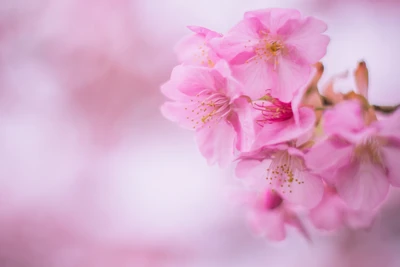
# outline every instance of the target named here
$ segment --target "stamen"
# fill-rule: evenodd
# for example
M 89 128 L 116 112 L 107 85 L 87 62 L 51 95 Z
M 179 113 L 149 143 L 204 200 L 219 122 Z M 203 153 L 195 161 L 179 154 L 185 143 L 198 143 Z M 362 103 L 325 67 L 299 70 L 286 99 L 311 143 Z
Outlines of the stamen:
M 191 99 L 191 103 L 194 102 L 188 107 L 191 109 L 191 113 L 187 113 L 188 117 L 186 118 L 193 123 L 193 128 L 195 129 L 211 122 L 217 122 L 221 119 L 226 117 L 231 111 L 230 104 L 230 99 L 224 94 L 206 89 L 202 91 L 196 95 L 196 99 Z M 185 111 L 189 108 L 185 107 Z
M 260 103 L 254 102 L 253 106 L 256 110 L 261 111 L 261 118 L 256 120 L 257 124 L 263 127 L 267 123 L 271 123 L 283 121 L 291 119 L 293 116 L 293 112 L 290 103 L 286 103 L 282 102 L 277 99 L 272 98 L 267 101 L 263 101 Z
M 267 171 L 267 176 L 266 178 L 272 186 L 275 191 L 277 190 L 283 193 L 287 192 L 291 193 L 295 190 L 297 186 L 304 184 L 303 173 L 305 170 L 304 161 L 296 156 L 291 155 L 286 151 L 280 151 L 275 154 Z

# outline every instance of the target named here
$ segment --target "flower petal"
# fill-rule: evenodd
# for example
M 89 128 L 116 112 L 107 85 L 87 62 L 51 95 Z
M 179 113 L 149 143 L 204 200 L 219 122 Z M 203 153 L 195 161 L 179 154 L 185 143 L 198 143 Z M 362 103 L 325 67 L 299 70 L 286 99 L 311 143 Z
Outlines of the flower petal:
M 210 40 L 210 46 L 216 51 L 218 55 L 225 59 L 229 61 L 236 57 L 239 54 L 245 52 L 253 52 L 253 46 L 258 43 L 259 36 L 258 32 L 259 32 L 262 26 L 258 20 L 254 18 L 246 19 L 241 21 L 232 28 L 225 36 L 221 38 L 217 38 Z
M 373 164 L 353 162 L 339 169 L 336 175 L 336 187 L 339 195 L 346 203 L 350 208 L 358 210 L 372 210 L 382 203 L 387 195 L 389 188 L 389 182 L 381 166 Z
M 230 124 L 225 121 L 220 121 L 219 123 L 210 128 L 206 127 L 196 132 L 196 140 L 200 151 L 210 165 L 217 163 L 221 167 L 226 167 L 234 158 L 234 146 L 235 142 L 236 134 L 233 128 Z
M 246 12 L 244 15 L 245 18 L 257 18 L 270 33 L 274 34 L 278 33 L 279 29 L 284 25 L 290 20 L 295 20 L 300 19 L 301 15 L 299 11 L 295 9 L 281 8 L 267 8 L 269 9 L 264 9 Z
M 278 60 L 278 66 L 277 71 L 278 77 L 275 86 L 272 88 L 271 93 L 272 96 L 279 99 L 281 101 L 286 103 L 291 102 L 296 92 L 306 85 L 310 75 L 311 71 L 311 66 L 300 62 L 296 58 L 284 57 L 280 57 Z
M 312 222 L 317 228 L 330 231 L 337 229 L 343 225 L 344 221 L 344 211 L 346 207 L 342 200 L 335 194 L 330 193 L 325 191 L 323 198 L 319 204 L 314 208 L 310 212 L 309 216 Z
M 238 178 L 247 178 L 242 181 L 248 186 L 256 189 L 265 188 L 267 185 L 267 179 L 266 181 L 267 173 L 267 169 L 270 165 L 271 161 L 268 159 L 262 160 L 262 161 L 254 159 L 246 159 L 238 162 L 238 163 L 235 169 L 235 173 Z
M 236 65 L 232 66 L 233 74 L 243 85 L 244 91 L 243 93 L 248 96 L 254 100 L 258 99 L 264 96 L 267 92 L 267 90 L 272 88 L 275 86 L 275 82 L 277 78 L 277 73 L 273 69 L 273 65 L 269 64 L 262 61 L 258 62 L 254 60 L 250 60 L 249 62 L 241 65 Z
M 294 118 L 285 121 L 266 124 L 264 126 L 256 136 L 256 140 L 252 149 L 256 149 L 261 147 L 280 143 L 296 139 L 309 131 L 313 129 L 315 121 L 315 113 L 309 108 L 304 107 L 299 109 L 299 125 L 296 125 Z
M 291 183 L 287 183 L 283 185 L 283 192 L 285 192 L 282 197 L 292 203 L 301 205 L 308 208 L 312 208 L 316 206 L 321 200 L 323 195 L 324 189 L 323 183 L 320 177 L 310 173 L 306 170 L 299 170 L 294 172 L 294 179 L 298 179 Z
M 328 178 L 333 175 L 336 170 L 341 167 L 348 163 L 351 159 L 354 147 L 350 144 L 342 142 L 336 139 L 329 139 L 320 142 L 313 146 L 310 151 L 305 154 L 305 161 L 308 168 L 314 172 L 318 173 L 324 177 L 322 178 Z
M 308 17 L 302 20 L 290 20 L 279 30 L 279 34 L 286 37 L 285 40 L 285 44 L 289 45 L 295 49 L 295 53 L 304 60 L 310 64 L 313 64 L 317 62 L 326 54 L 327 46 L 330 40 L 328 36 L 321 34 L 327 30 L 327 25 L 322 21 L 312 17 Z

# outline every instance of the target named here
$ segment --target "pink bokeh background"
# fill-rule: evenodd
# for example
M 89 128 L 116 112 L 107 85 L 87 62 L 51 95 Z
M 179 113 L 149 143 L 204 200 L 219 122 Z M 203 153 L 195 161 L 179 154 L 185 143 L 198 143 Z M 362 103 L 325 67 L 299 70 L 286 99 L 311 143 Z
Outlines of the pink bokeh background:
M 370 99 L 374 104 L 391 105 L 400 103 L 400 79 L 396 61 L 400 58 L 399 1 L 335 0 L 234 0 L 204 1 L 180 0 L 5 0 L 0 3 L 0 267 L 110 267 L 119 266 L 150 267 L 187 267 L 329 266 L 400 267 L 400 193 L 394 189 L 370 231 L 342 230 L 334 233 L 312 232 L 313 243 L 308 243 L 293 230 L 285 242 L 273 243 L 251 236 L 240 210 L 229 204 L 226 191 L 237 184 L 231 169 L 222 170 L 208 166 L 197 150 L 191 133 L 179 128 L 162 117 L 158 108 L 164 100 L 158 87 L 168 79 L 172 67 L 177 64 L 172 47 L 182 36 L 189 33 L 185 25 L 201 25 L 224 33 L 248 10 L 269 7 L 293 7 L 328 22 L 331 41 L 324 63 L 326 72 L 321 82 L 326 83 L 330 76 L 346 70 L 353 70 L 361 59 L 366 61 L 370 71 Z M 337 90 L 348 90 L 351 84 L 339 84 Z

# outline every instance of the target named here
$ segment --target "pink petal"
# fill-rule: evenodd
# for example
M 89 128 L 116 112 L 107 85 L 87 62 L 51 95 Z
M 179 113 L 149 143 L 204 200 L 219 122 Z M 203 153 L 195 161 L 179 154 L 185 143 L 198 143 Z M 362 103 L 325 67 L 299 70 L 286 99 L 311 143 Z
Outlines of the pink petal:
M 254 100 L 258 99 L 266 95 L 268 89 L 270 89 L 274 87 L 276 79 L 276 72 L 274 72 L 271 65 L 264 62 L 259 62 L 252 60 L 247 63 L 240 65 L 236 65 L 232 66 L 233 73 L 236 78 L 243 84 L 244 94 L 248 96 Z
M 282 195 L 282 197 L 292 203 L 301 205 L 308 208 L 312 208 L 316 206 L 321 200 L 323 195 L 324 189 L 323 183 L 320 177 L 310 173 L 306 170 L 299 170 L 294 172 L 294 179 L 298 180 L 291 183 L 289 188 L 288 183 L 284 185 L 285 194 Z
M 266 29 L 273 34 L 276 34 L 280 28 L 284 25 L 290 20 L 294 19 L 295 20 L 300 19 L 301 15 L 299 11 L 295 9 L 277 8 L 269 8 L 267 9 L 263 9 L 254 11 L 246 12 L 244 16 L 246 18 L 255 18 L 259 19 Z
M 291 20 L 286 23 L 284 27 L 279 30 L 280 35 L 286 36 L 285 44 L 289 45 L 294 48 L 297 55 L 310 64 L 313 64 L 317 62 L 326 54 L 327 46 L 330 40 L 328 36 L 321 34 L 327 30 L 327 25 L 320 20 L 310 17 L 308 17 L 303 20 Z
M 281 101 L 286 103 L 291 102 L 296 92 L 306 85 L 311 72 L 311 66 L 304 64 L 299 62 L 295 59 L 284 57 L 280 57 L 278 60 L 278 64 L 277 73 L 278 75 L 275 87 L 272 88 L 271 93 L 272 96 L 279 99 Z
M 189 29 L 196 33 L 183 38 L 175 45 L 174 49 L 179 61 L 188 64 L 197 65 L 210 66 L 210 64 L 214 64 L 217 59 L 213 52 L 208 45 L 208 41 L 214 38 L 222 36 L 220 34 L 205 28 L 197 26 L 188 26 Z
M 246 98 L 241 97 L 234 100 L 233 105 L 232 103 L 234 112 L 229 116 L 229 121 L 234 128 L 237 134 L 237 141 L 236 146 L 237 150 L 244 152 L 250 150 L 251 146 L 254 141 L 254 128 L 252 120 L 252 113 L 251 115 L 252 110 L 251 105 Z
M 296 139 L 302 135 L 313 129 L 316 117 L 314 112 L 308 108 L 304 107 L 299 109 L 299 125 L 296 125 L 294 118 L 285 121 L 272 123 L 270 124 L 265 124 L 261 130 L 256 137 L 256 140 L 253 147 L 255 149 L 265 146 L 276 144 Z
M 382 168 L 378 165 L 363 163 L 353 162 L 339 169 L 336 175 L 336 187 L 339 195 L 346 203 L 350 208 L 358 210 L 372 210 L 382 203 L 386 197 L 389 189 L 389 182 Z
M 309 216 L 312 222 L 317 228 L 329 231 L 337 229 L 343 225 L 344 221 L 344 211 L 346 207 L 342 200 L 335 194 L 332 194 L 328 192 L 325 192 L 322 201 L 314 208 L 310 212 Z
M 305 94 L 309 87 L 309 85 L 312 80 L 315 76 L 316 72 L 316 68 L 312 68 L 312 69 L 305 85 L 301 87 L 300 88 L 300 89 L 295 92 L 293 99 L 291 102 L 291 106 L 292 108 L 293 114 L 296 124 L 299 124 L 300 120 L 299 115 L 299 109 L 301 106 L 304 94 Z
M 246 19 L 241 21 L 230 30 L 225 36 L 221 38 L 217 38 L 210 40 L 210 46 L 223 58 L 229 61 L 236 57 L 239 54 L 245 52 L 253 52 L 253 46 L 258 43 L 259 36 L 258 32 L 260 31 L 261 25 L 257 19 L 252 18 L 250 19 Z
M 235 169 L 235 173 L 238 178 L 247 178 L 243 179 L 244 183 L 250 187 L 254 187 L 255 189 L 260 188 L 265 188 L 267 185 L 267 181 L 266 179 L 267 175 L 267 171 L 266 171 L 270 164 L 270 160 L 267 159 L 262 161 L 253 159 L 255 160 L 247 159 L 249 160 L 243 160 L 239 161 Z
M 191 112 L 192 108 L 196 108 L 191 103 L 185 102 L 165 102 L 161 107 L 161 111 L 162 115 L 173 122 L 177 123 L 181 126 L 187 129 L 194 130 L 203 126 L 202 124 L 196 124 L 196 122 L 201 121 L 201 117 L 193 115 L 194 113 Z
M 197 94 L 205 89 L 216 90 L 221 88 L 221 86 L 225 87 L 224 83 L 225 79 L 220 73 L 215 70 L 204 67 L 192 66 L 185 66 L 183 70 L 178 72 L 180 76 L 176 77 L 175 73 L 172 74 L 171 79 L 173 81 L 180 81 L 178 88 L 178 90 L 185 94 L 189 96 L 196 96 Z
M 161 91 L 168 97 L 174 100 L 187 100 L 187 96 L 196 96 L 197 94 L 205 89 L 215 90 L 216 88 L 220 89 L 223 84 L 225 80 L 218 72 L 208 68 L 204 67 L 197 66 L 177 65 L 172 71 L 170 80 L 161 87 Z
M 223 35 L 221 34 L 206 28 L 199 26 L 187 26 L 187 28 L 194 32 L 203 37 L 207 40 L 217 37 L 221 37 Z
M 199 149 L 202 154 L 207 160 L 208 164 L 213 164 L 217 163 L 221 167 L 226 167 L 234 158 L 234 146 L 235 142 L 236 134 L 232 126 L 225 121 L 220 121 L 218 124 L 210 128 L 206 127 L 196 132 L 196 139 Z
M 381 149 L 384 158 L 384 162 L 388 171 L 388 179 L 392 186 L 400 187 L 400 166 L 399 162 L 400 154 L 400 147 L 392 145 L 390 146 L 386 146 Z
M 308 168 L 317 173 L 332 176 L 337 169 L 343 166 L 348 163 L 351 159 L 354 147 L 352 145 L 342 142 L 339 140 L 325 140 L 314 145 L 305 155 L 305 161 Z M 327 178 L 330 176 L 325 176 L 322 178 Z
M 336 134 L 345 137 L 347 137 L 353 133 L 359 132 L 364 129 L 365 125 L 363 120 L 362 111 L 359 101 L 344 101 L 339 103 L 331 110 L 325 111 L 323 118 L 323 124 L 324 130 L 327 134 L 332 135 Z M 351 114 L 351 116 L 348 115 Z
M 178 58 L 178 61 L 181 62 L 196 65 L 203 65 L 207 64 L 208 59 L 207 57 L 209 48 L 204 44 L 205 40 L 204 36 L 199 35 L 191 35 L 183 37 L 179 42 L 175 45 L 174 50 Z

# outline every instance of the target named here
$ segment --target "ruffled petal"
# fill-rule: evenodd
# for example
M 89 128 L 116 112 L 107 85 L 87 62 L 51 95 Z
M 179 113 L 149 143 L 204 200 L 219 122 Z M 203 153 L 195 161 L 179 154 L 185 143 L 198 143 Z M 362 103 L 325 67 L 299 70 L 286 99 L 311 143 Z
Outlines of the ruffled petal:
M 210 46 L 216 51 L 218 55 L 225 59 L 229 61 L 236 57 L 239 54 L 245 52 L 253 52 L 254 48 L 254 45 L 258 43 L 259 36 L 259 32 L 262 26 L 258 20 L 253 18 L 245 19 L 241 21 L 230 30 L 225 36 L 221 38 L 217 38 L 210 40 Z
M 284 25 L 290 20 L 296 20 L 300 19 L 301 15 L 299 11 L 295 9 L 281 8 L 267 8 L 269 9 L 264 9 L 246 12 L 244 15 L 245 18 L 255 18 L 259 19 L 267 31 L 273 34 L 277 34 L 283 25 Z
M 330 38 L 322 33 L 326 31 L 327 27 L 326 23 L 320 20 L 310 17 L 308 17 L 302 20 L 291 20 L 286 23 L 283 27 L 279 29 L 279 33 L 281 36 L 285 36 L 285 44 L 290 46 L 294 51 L 297 55 L 310 64 L 313 64 L 319 61 L 326 53 L 327 48 Z

